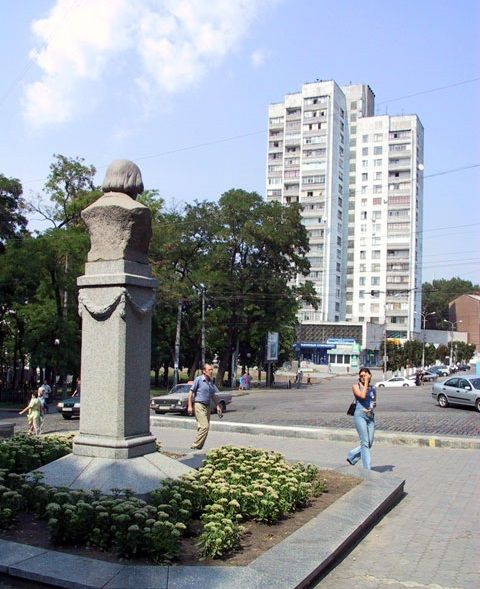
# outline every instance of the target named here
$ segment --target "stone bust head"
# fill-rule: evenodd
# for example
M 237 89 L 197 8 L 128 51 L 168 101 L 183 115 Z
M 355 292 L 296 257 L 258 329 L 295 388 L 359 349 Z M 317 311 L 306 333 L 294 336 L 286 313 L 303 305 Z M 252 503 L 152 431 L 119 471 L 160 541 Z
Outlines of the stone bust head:
M 91 246 L 88 256 L 88 262 L 100 261 L 125 260 L 148 264 L 147 254 L 151 235 L 151 215 L 149 209 L 134 199 L 144 190 L 141 172 L 137 165 L 131 161 L 119 159 L 112 162 L 108 168 L 102 186 L 104 195 L 88 207 L 82 211 L 82 217 L 89 231 Z
M 131 198 L 136 199 L 137 195 L 144 191 L 144 187 L 140 170 L 136 164 L 129 160 L 121 159 L 116 159 L 108 166 L 102 186 L 102 192 L 107 193 L 112 192 L 128 194 Z

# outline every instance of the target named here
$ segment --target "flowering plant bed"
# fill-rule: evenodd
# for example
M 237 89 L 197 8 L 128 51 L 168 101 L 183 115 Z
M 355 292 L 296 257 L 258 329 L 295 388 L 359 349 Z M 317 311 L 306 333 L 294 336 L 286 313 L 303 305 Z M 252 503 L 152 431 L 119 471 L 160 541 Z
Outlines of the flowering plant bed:
M 183 564 L 222 558 L 224 564 L 227 557 L 232 565 L 248 562 L 284 538 L 322 510 L 330 502 L 357 484 L 360 480 L 330 471 L 321 471 L 313 465 L 288 464 L 279 453 L 225 446 L 210 452 L 199 470 L 177 481 L 169 481 L 150 494 L 148 502 L 142 501 L 125 490 L 113 490 L 113 495 L 105 496 L 96 491 L 76 491 L 44 487 L 38 477 L 26 477 L 21 473 L 5 469 L 0 472 L 0 516 L 1 538 L 34 544 L 107 559 L 132 558 L 155 563 L 179 562 Z M 334 486 L 335 494 L 327 493 L 327 484 Z

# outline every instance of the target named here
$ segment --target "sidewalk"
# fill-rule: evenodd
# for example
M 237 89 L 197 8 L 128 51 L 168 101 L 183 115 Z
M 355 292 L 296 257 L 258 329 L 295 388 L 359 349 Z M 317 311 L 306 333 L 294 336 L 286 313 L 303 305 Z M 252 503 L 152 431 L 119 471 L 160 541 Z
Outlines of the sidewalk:
M 406 479 L 405 489 L 407 496 L 388 514 L 379 523 L 345 559 L 314 587 L 329 589 L 476 589 L 480 586 L 480 563 L 477 555 L 480 545 L 480 503 L 477 498 L 480 485 L 480 452 L 472 450 L 409 447 L 380 445 L 373 446 L 372 454 L 374 469 L 381 472 L 391 471 L 395 476 Z M 205 450 L 227 443 L 254 446 L 280 451 L 290 460 L 302 460 L 333 468 L 343 467 L 351 443 L 322 440 L 314 440 L 211 431 Z M 183 451 L 190 445 L 193 431 L 163 427 L 152 430 L 167 451 Z M 358 466 L 347 470 L 355 472 Z

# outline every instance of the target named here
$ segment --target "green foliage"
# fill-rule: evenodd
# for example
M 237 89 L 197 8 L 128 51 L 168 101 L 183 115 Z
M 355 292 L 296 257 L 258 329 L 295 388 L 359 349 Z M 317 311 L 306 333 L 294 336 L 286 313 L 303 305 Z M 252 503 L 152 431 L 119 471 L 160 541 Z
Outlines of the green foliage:
M 26 206 L 22 196 L 23 189 L 19 180 L 12 178 L 8 178 L 0 173 L 0 254 L 4 249 L 4 244 L 6 240 L 11 239 L 25 232 L 27 224 L 27 220 L 25 216 Z
M 119 555 L 127 557 L 142 555 L 157 563 L 170 562 L 178 555 L 182 536 L 190 532 L 192 520 L 198 516 L 204 525 L 198 541 L 202 558 L 217 557 L 237 549 L 240 545 L 244 529 L 240 524 L 243 518 L 272 523 L 325 491 L 325 483 L 318 478 L 318 469 L 312 465 L 288 464 L 279 453 L 227 446 L 211 452 L 201 469 L 176 481 L 166 481 L 150 495 L 148 502 L 138 499 L 128 490 L 112 489 L 112 495 L 103 495 L 97 490 L 88 491 L 59 489 L 43 485 L 39 474 L 23 474 L 29 470 L 71 452 L 71 439 L 54 436 L 39 438 L 16 436 L 0 444 L 0 528 L 11 526 L 20 510 L 29 511 L 47 520 L 51 543 L 59 545 L 84 545 L 106 550 L 115 550 Z
M 435 315 L 430 315 L 426 320 L 426 328 L 445 330 L 447 325 L 445 322 L 449 320 L 449 303 L 463 294 L 471 293 L 480 290 L 480 286 L 474 284 L 470 281 L 458 277 L 450 279 L 443 279 L 433 280 L 431 284 L 427 282 L 422 285 L 422 293 L 423 309 L 425 313 L 431 313 L 435 312 Z
M 465 342 L 458 341 L 454 341 L 453 344 L 455 352 L 454 351 L 455 360 L 461 362 L 469 362 L 474 355 L 476 350 L 476 344 L 469 344 Z
M 225 446 L 209 453 L 204 465 L 198 472 L 197 479 L 205 489 L 207 499 L 205 513 L 202 517 L 204 528 L 199 540 L 202 557 L 214 557 L 236 548 L 240 541 L 243 529 L 238 523 L 243 519 L 253 519 L 257 521 L 271 523 L 279 520 L 287 513 L 307 504 L 313 496 L 317 496 L 326 490 L 324 482 L 318 479 L 318 469 L 311 465 L 306 466 L 302 464 L 289 465 L 280 453 L 268 452 L 251 448 Z
M 80 212 L 93 202 L 101 195 L 101 191 L 94 185 L 94 178 L 96 171 L 95 167 L 91 165 L 85 165 L 83 158 L 71 158 L 58 154 L 54 154 L 54 161 L 50 166 L 50 172 L 44 187 L 44 192 L 48 195 L 51 204 L 38 210 L 45 218 L 51 221 L 57 229 L 66 226 L 81 226 Z
M 0 469 L 5 469 L 12 473 L 26 473 L 70 453 L 72 446 L 72 437 L 47 436 L 43 437 L 30 436 L 23 434 L 18 434 L 0 443 Z
M 206 511 L 201 517 L 203 524 L 203 532 L 199 539 L 200 552 L 203 558 L 214 558 L 238 549 L 240 547 L 242 536 L 245 530 L 238 522 L 242 519 L 240 514 L 228 515 L 225 506 L 221 502 L 206 505 Z

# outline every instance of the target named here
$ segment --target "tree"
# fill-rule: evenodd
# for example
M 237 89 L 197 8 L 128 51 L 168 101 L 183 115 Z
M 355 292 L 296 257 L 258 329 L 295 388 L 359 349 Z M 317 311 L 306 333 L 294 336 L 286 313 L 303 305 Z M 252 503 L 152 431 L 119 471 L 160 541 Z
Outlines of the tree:
M 26 233 L 27 220 L 24 214 L 26 210 L 26 206 L 22 196 L 23 191 L 21 182 L 14 178 L 8 178 L 0 173 L 0 254 L 5 250 L 5 242 L 7 240 Z
M 47 220 L 51 222 L 54 227 L 61 228 L 65 226 L 75 226 L 79 228 L 83 228 L 80 215 L 81 211 L 94 201 L 101 195 L 101 190 L 93 184 L 96 171 L 94 165 L 85 165 L 83 158 L 71 158 L 58 154 L 54 154 L 55 161 L 50 165 L 50 172 L 44 187 L 44 192 L 50 200 L 50 204 L 46 205 L 40 201 L 34 208 Z
M 315 294 L 311 283 L 307 281 L 297 287 L 292 284 L 297 275 L 304 277 L 309 273 L 309 264 L 304 254 L 309 250 L 305 227 L 301 224 L 300 209 L 294 206 L 284 207 L 278 203 L 265 203 L 258 194 L 234 188 L 222 195 L 210 218 L 211 241 L 204 253 L 202 266 L 199 270 L 206 285 L 210 311 L 208 316 L 210 336 L 214 334 L 215 348 L 219 361 L 216 383 L 221 384 L 225 373 L 231 366 L 231 358 L 237 347 L 244 354 L 253 353 L 257 364 L 262 364 L 267 332 L 291 328 L 296 322 L 297 301 L 302 298 L 316 304 Z
M 422 285 L 422 291 L 423 309 L 425 313 L 436 313 L 430 316 L 426 318 L 426 329 L 445 329 L 445 325 L 444 320 L 449 320 L 449 303 L 460 295 L 474 292 L 480 290 L 480 286 L 474 284 L 470 281 L 457 277 L 448 280 L 444 279 L 434 280 L 430 283 L 427 282 Z
M 474 356 L 476 348 L 475 344 L 469 344 L 465 342 L 461 341 L 454 341 L 453 344 L 455 352 L 455 360 L 459 362 L 470 362 L 471 358 Z

